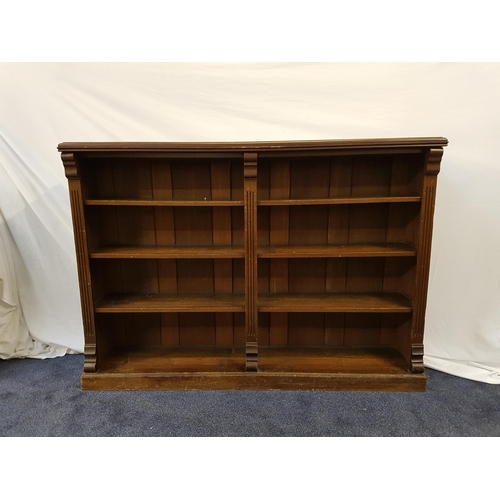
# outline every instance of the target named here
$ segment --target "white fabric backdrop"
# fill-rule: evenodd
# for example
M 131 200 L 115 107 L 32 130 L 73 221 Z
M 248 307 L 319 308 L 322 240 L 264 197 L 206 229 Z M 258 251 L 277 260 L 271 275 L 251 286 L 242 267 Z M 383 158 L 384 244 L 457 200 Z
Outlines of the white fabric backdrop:
M 1 232 L 0 276 L 4 281 L 0 305 L 0 358 L 20 356 L 48 357 L 83 350 L 83 337 L 67 184 L 56 145 L 64 141 L 242 141 L 429 136 L 445 136 L 451 141 L 444 154 L 438 186 L 425 335 L 425 365 L 456 375 L 492 383 L 500 383 L 500 167 L 497 146 L 500 123 L 500 64 L 494 63 L 185 63 L 0 63 L 0 209 L 6 221 Z M 17 286 L 30 340 L 20 312 L 13 316 L 7 304 L 17 304 Z

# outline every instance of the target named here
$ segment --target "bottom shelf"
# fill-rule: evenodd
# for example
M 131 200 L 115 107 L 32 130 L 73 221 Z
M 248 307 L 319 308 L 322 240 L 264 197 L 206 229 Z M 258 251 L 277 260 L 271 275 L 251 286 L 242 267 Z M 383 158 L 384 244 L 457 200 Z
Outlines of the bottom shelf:
M 411 374 L 406 371 L 406 362 L 395 348 L 330 348 L 326 347 L 310 348 L 287 348 L 259 347 L 259 372 L 245 372 L 245 349 L 201 348 L 152 348 L 115 353 L 102 362 L 100 370 L 95 373 L 83 373 L 81 380 L 82 388 L 88 390 L 300 390 L 407 391 L 425 391 L 426 376 L 422 374 Z
M 101 363 L 99 374 L 115 374 L 119 373 L 136 374 L 190 373 L 190 374 L 210 372 L 245 372 L 245 348 L 205 347 L 165 347 L 135 348 L 131 350 L 122 349 L 111 354 Z

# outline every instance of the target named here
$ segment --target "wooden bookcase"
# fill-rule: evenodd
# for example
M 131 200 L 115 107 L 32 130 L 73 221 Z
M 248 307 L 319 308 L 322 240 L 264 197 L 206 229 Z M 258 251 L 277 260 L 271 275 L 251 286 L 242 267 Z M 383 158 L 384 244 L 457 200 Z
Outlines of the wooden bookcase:
M 389 139 L 242 143 L 63 143 L 59 146 L 70 190 L 85 337 L 85 358 L 82 388 L 100 390 L 135 389 L 244 389 L 424 391 L 423 338 L 436 184 L 445 138 Z

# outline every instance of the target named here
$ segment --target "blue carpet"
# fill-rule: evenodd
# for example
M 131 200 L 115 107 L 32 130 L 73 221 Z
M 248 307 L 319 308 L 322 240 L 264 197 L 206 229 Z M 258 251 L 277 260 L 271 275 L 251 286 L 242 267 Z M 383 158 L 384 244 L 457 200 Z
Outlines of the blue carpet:
M 68 355 L 60 358 L 44 360 L 18 359 L 0 362 L 0 436 L 11 437 L 147 436 L 269 436 L 316 436 L 320 437 L 393 436 L 475 436 L 500 437 L 500 386 L 479 383 L 427 369 L 428 383 L 426 393 L 297 392 L 254 391 L 108 392 L 81 391 L 79 384 L 83 363 L 83 355 Z

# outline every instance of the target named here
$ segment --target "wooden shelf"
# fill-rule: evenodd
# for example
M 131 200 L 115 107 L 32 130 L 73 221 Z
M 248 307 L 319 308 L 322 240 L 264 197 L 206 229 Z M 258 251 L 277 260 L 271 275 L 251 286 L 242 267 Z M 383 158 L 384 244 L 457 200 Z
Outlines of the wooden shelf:
M 279 347 L 259 346 L 260 371 L 267 372 L 316 373 L 363 373 L 392 374 L 405 373 L 405 360 L 394 347 L 373 347 L 357 348 L 333 347 Z M 100 369 L 110 373 L 154 373 L 159 371 L 178 372 L 244 371 L 245 361 L 245 348 L 211 347 L 167 347 L 120 350 L 110 354 Z
M 416 255 L 417 251 L 415 247 L 411 245 L 403 243 L 355 243 L 357 244 L 325 245 L 282 245 L 258 247 L 257 252 L 258 256 L 262 258 L 303 258 L 328 257 L 332 258 L 369 257 L 411 257 Z
M 365 374 L 369 373 L 384 374 L 406 373 L 406 362 L 397 349 L 390 347 L 370 347 L 356 348 L 334 347 L 267 347 L 259 347 L 259 369 L 264 372 L 317 373 L 324 373 Z
M 258 312 L 320 312 L 343 313 L 407 313 L 412 311 L 413 307 L 412 301 L 402 294 L 397 292 L 381 292 L 377 293 L 286 293 L 260 294 L 258 300 Z
M 230 294 L 226 293 L 208 294 L 178 294 L 159 293 L 155 294 L 111 294 L 99 300 L 95 304 L 94 309 L 96 313 L 151 313 L 184 312 L 194 313 L 199 312 L 244 312 L 245 308 L 245 299 L 243 294 Z
M 216 347 L 198 347 L 169 347 L 147 348 L 126 350 L 122 349 L 111 354 L 101 366 L 101 372 L 114 373 L 144 373 L 169 372 L 179 373 L 184 372 L 244 372 L 245 362 L 245 347 L 238 348 Z
M 90 199 L 84 201 L 84 205 L 95 206 L 141 206 L 152 207 L 156 206 L 187 207 L 208 207 L 243 206 L 244 204 L 243 200 L 185 200 L 135 199 Z
M 367 257 L 411 257 L 417 254 L 416 248 L 411 245 L 402 243 L 382 243 L 378 244 L 314 245 L 298 245 L 264 246 L 257 249 L 258 256 L 262 258 L 303 258 L 328 257 L 332 258 Z M 203 246 L 109 246 L 96 248 L 90 251 L 90 257 L 94 259 L 180 259 L 203 258 L 245 258 L 245 250 L 243 246 L 224 246 L 207 245 Z
M 257 201 L 258 206 L 280 206 L 303 205 L 335 205 L 358 204 L 391 203 L 413 203 L 421 201 L 421 196 L 414 195 L 416 196 L 387 196 L 365 197 L 320 198 L 316 199 L 262 199 Z
M 245 250 L 243 246 L 209 246 L 204 246 L 109 246 L 97 248 L 89 252 L 92 259 L 174 259 L 225 258 L 245 258 Z

